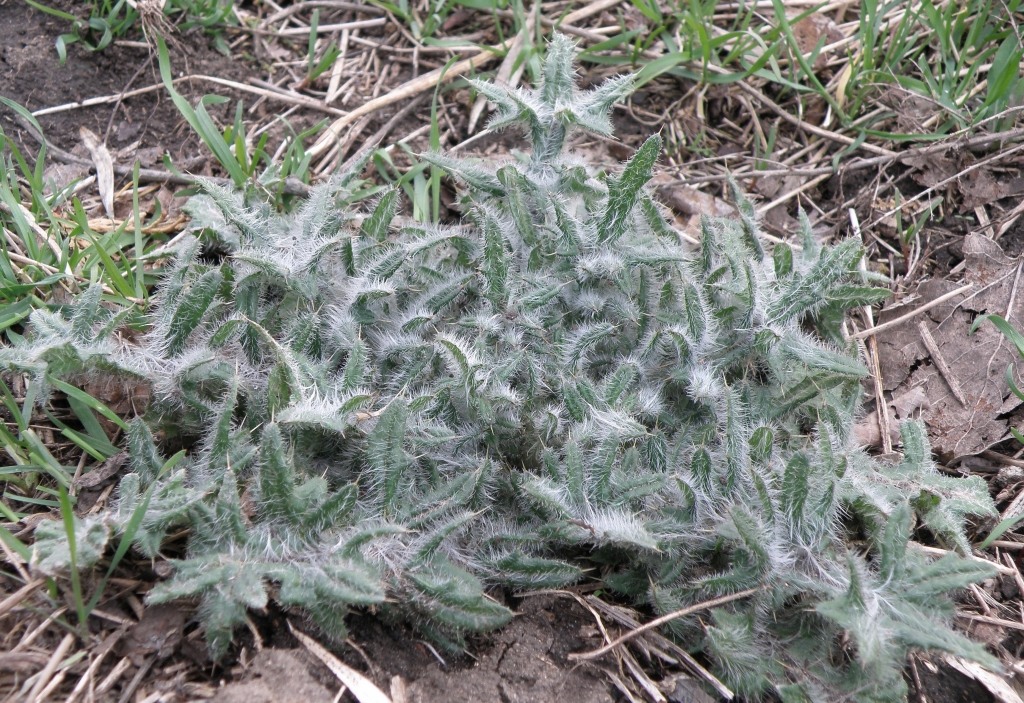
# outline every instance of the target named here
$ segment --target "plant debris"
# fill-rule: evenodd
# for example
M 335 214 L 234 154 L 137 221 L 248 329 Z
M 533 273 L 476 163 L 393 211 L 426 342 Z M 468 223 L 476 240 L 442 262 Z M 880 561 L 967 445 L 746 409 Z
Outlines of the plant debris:
M 876 335 L 879 352 L 882 385 L 899 413 L 917 414 L 927 425 L 934 449 L 948 463 L 986 450 L 1009 438 L 1009 428 L 1021 420 L 1020 400 L 1010 392 L 1005 377 L 1007 365 L 1017 365 L 1018 353 L 995 327 L 983 324 L 973 335 L 969 333 L 976 316 L 994 312 L 1012 320 L 1024 320 L 1024 295 L 1018 295 L 1021 262 L 1006 257 L 998 244 L 978 233 L 966 236 L 963 244 L 965 281 L 975 285 L 972 292 L 932 308 Z M 920 284 L 913 295 L 885 308 L 879 315 L 879 324 L 905 315 L 961 285 L 947 279 L 929 279 Z M 930 352 L 920 326 L 923 321 L 935 342 Z M 966 401 L 956 398 L 959 392 Z

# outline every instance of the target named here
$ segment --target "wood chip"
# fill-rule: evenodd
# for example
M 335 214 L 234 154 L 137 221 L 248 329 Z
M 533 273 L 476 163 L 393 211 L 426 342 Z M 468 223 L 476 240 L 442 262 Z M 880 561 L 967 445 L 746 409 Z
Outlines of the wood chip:
M 98 699 L 102 699 L 102 696 L 109 692 L 131 666 L 132 664 L 130 657 L 123 657 L 97 686 L 93 695 Z
M 80 476 L 74 480 L 74 486 L 78 489 L 87 489 L 94 488 L 115 475 L 128 459 L 126 452 L 119 452 L 88 472 Z
M 626 649 L 619 650 L 622 661 L 626 666 L 633 678 L 637 683 L 654 703 L 668 703 L 668 700 L 646 673 L 630 652 Z
M 400 676 L 396 676 L 391 677 L 390 688 L 391 697 L 393 703 L 408 703 L 408 696 L 407 687 L 404 679 Z

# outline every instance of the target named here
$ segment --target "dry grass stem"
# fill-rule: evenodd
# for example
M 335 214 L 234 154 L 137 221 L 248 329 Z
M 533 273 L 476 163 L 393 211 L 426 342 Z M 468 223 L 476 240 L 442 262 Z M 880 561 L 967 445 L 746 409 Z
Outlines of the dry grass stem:
M 688 652 L 680 647 L 675 643 L 657 632 L 648 632 L 643 636 L 665 650 L 692 675 L 702 680 L 710 686 L 725 700 L 731 700 L 735 697 L 735 693 L 704 667 Z M 591 595 L 583 599 L 577 596 L 577 600 L 587 605 L 588 609 L 596 609 L 622 625 L 634 629 L 640 627 L 641 623 L 623 607 L 610 605 L 600 598 Z M 606 640 L 610 641 L 602 625 Z M 573 592 L 567 592 L 571 595 L 576 596 Z
M 43 586 L 44 581 L 40 579 L 36 579 L 27 583 L 13 593 L 9 595 L 0 602 L 0 617 L 4 616 L 13 609 L 19 605 L 27 598 Z
M 958 617 L 976 622 L 994 625 L 1020 631 L 1024 631 L 1024 622 L 1013 621 L 1000 618 L 974 614 L 970 613 L 959 613 Z
M 46 665 L 35 677 L 35 683 L 26 695 L 24 700 L 28 703 L 39 703 L 43 700 L 42 696 L 52 677 L 75 641 L 75 636 L 68 632 L 62 639 L 52 653 Z
M 956 289 L 934 299 L 915 309 L 899 317 L 876 326 L 850 335 L 850 339 L 864 339 L 876 334 L 881 331 L 893 328 L 902 324 L 937 306 L 965 293 L 974 288 L 973 284 L 966 284 Z
M 338 695 L 341 696 L 346 687 L 360 703 L 392 703 L 389 697 L 367 678 L 342 662 L 325 648 L 313 639 L 295 628 L 289 620 L 288 625 L 290 631 L 303 646 L 326 666 L 338 679 L 342 683 L 342 688 Z
M 484 50 L 474 56 L 455 63 L 446 70 L 442 68 L 412 79 L 379 98 L 369 101 L 332 123 L 318 140 L 308 151 L 315 159 L 332 147 L 341 134 L 341 130 L 361 117 L 414 96 L 435 86 L 443 79 L 452 79 L 468 71 L 481 66 L 494 59 L 497 53 L 505 49 L 511 40 Z
M 317 35 L 322 34 L 360 29 L 364 29 L 383 26 L 391 22 L 386 18 L 374 18 L 376 19 L 362 20 L 333 24 L 317 25 Z M 290 28 L 270 30 L 258 28 L 249 28 L 245 30 L 256 34 L 261 34 L 278 37 L 301 36 L 309 36 L 311 27 L 296 27 Z
M 601 648 L 585 653 L 573 653 L 568 655 L 569 660 L 580 661 L 592 660 L 600 657 L 624 643 L 650 630 L 655 629 L 668 622 L 691 614 L 722 605 L 751 596 L 758 592 L 760 588 L 754 588 L 712 599 L 677 610 L 655 619 L 623 635 Z
M 965 407 L 969 407 L 967 399 L 956 378 L 941 352 L 939 346 L 930 332 L 928 325 L 925 321 L 919 321 L 918 328 L 922 342 L 928 351 L 937 370 L 960 404 Z

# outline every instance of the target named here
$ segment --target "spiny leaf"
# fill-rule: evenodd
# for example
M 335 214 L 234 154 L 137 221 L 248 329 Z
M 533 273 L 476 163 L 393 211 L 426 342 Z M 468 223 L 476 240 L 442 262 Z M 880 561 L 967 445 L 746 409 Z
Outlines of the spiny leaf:
M 567 105 L 572 103 L 575 89 L 575 71 L 573 64 L 575 45 L 568 37 L 562 34 L 556 34 L 548 46 L 544 62 L 541 89 L 541 98 L 546 105 L 552 106 Z
M 764 258 L 764 252 L 759 236 L 760 232 L 757 222 L 756 212 L 750 200 L 746 198 L 735 181 L 730 178 L 729 185 L 740 216 L 739 222 L 743 242 L 753 259 L 759 262 Z
M 772 456 L 774 441 L 774 434 L 769 427 L 762 426 L 755 429 L 752 433 L 749 441 L 750 447 L 750 458 L 753 463 L 763 465 L 768 463 Z
M 156 479 L 160 470 L 164 465 L 164 461 L 157 449 L 153 435 L 146 423 L 141 418 L 137 418 L 130 423 L 127 435 L 128 441 L 128 452 L 133 468 L 147 485 Z
M 484 242 L 483 276 L 487 284 L 487 296 L 496 309 L 504 309 L 508 293 L 510 263 L 505 240 L 501 226 L 497 220 L 489 214 L 485 214 L 482 225 Z
M 953 554 L 946 555 L 923 566 L 910 570 L 898 580 L 906 596 L 924 605 L 928 605 L 935 598 L 950 592 L 965 588 L 995 575 L 997 571 L 993 565 L 981 559 L 960 556 Z M 887 573 L 895 573 L 892 567 L 887 570 L 883 568 L 882 573 L 883 578 Z
M 797 453 L 791 457 L 786 466 L 782 481 L 781 500 L 783 509 L 789 518 L 795 526 L 800 526 L 804 519 L 804 513 L 810 490 L 809 482 L 812 471 L 810 461 L 804 453 Z
M 862 253 L 861 247 L 857 241 L 850 239 L 842 242 L 835 247 L 827 250 L 811 267 L 807 273 L 796 276 L 786 281 L 781 296 L 770 304 L 768 312 L 772 319 L 780 322 L 793 319 L 821 305 L 828 297 L 828 290 L 845 276 L 850 275 Z
M 579 581 L 584 573 L 578 566 L 559 560 L 532 556 L 516 551 L 491 562 L 491 567 L 501 579 L 516 588 L 526 589 L 559 588 Z
M 190 335 L 200 324 L 223 281 L 223 277 L 219 269 L 211 269 L 200 276 L 180 296 L 178 304 L 171 315 L 167 335 L 168 352 L 172 355 L 177 355 L 182 351 Z
M 529 183 L 523 174 L 513 166 L 505 166 L 498 171 L 497 176 L 506 189 L 504 203 L 520 237 L 528 246 L 532 246 L 536 240 L 536 225 L 524 199 L 524 194 L 529 187 Z
M 565 448 L 564 470 L 565 474 L 565 483 L 569 496 L 575 504 L 582 507 L 586 503 L 585 487 L 586 471 L 584 465 L 584 457 L 580 446 L 574 441 L 570 441 Z
M 408 418 L 408 405 L 402 398 L 395 398 L 381 414 L 367 441 L 367 456 L 368 466 L 378 494 L 378 500 L 383 509 L 388 512 L 395 510 L 402 481 L 406 478 L 405 473 L 410 464 L 410 458 L 403 448 Z
M 72 554 L 68 531 L 60 520 L 44 520 L 35 527 L 35 540 L 32 551 L 32 566 L 47 575 L 55 575 L 65 573 L 71 568 L 85 569 L 98 562 L 103 555 L 111 535 L 111 525 L 94 517 L 80 518 L 73 515 L 74 549 L 74 559 Z
M 615 327 L 610 323 L 598 323 L 600 324 L 584 325 L 573 331 L 566 345 L 564 356 L 565 361 L 570 369 L 574 369 L 584 363 L 586 358 L 592 349 L 615 333 Z
M 263 511 L 268 519 L 281 519 L 293 522 L 298 518 L 299 508 L 295 501 L 295 473 L 288 459 L 279 427 L 275 424 L 271 424 L 264 430 L 260 449 L 261 453 L 261 460 L 259 476 L 260 495 Z
M 471 80 L 470 84 L 490 101 L 494 103 L 497 108 L 488 125 L 490 129 L 499 130 L 510 125 L 520 123 L 525 124 L 535 135 L 541 128 L 541 123 L 544 106 L 529 92 L 516 90 L 483 81 Z
M 464 182 L 471 188 L 489 193 L 500 197 L 504 192 L 504 188 L 496 176 L 488 170 L 475 165 L 470 162 L 434 153 L 427 153 L 420 156 L 427 162 L 443 170 L 458 179 Z
M 393 188 L 386 191 L 377 204 L 372 213 L 362 224 L 361 233 L 372 241 L 381 242 L 386 240 L 389 227 L 397 210 L 399 193 L 398 189 Z
M 356 338 L 349 350 L 342 375 L 339 391 L 343 393 L 352 392 L 361 387 L 366 378 L 367 348 L 361 339 Z
M 234 413 L 237 402 L 237 378 L 231 378 L 226 396 L 213 425 L 212 432 L 209 437 L 210 441 L 208 448 L 208 459 L 211 466 L 222 470 L 228 468 L 228 457 L 233 447 L 232 432 L 234 425 Z
M 793 250 L 788 244 L 780 242 L 776 244 L 773 250 L 773 262 L 775 275 L 778 279 L 782 279 L 790 275 L 793 270 Z
M 611 243 L 617 241 L 623 234 L 628 226 L 630 216 L 642 189 L 651 178 L 653 166 L 661 152 L 662 145 L 660 137 L 656 135 L 648 138 L 627 164 L 620 176 L 610 181 L 608 200 L 599 228 L 599 243 Z
M 892 512 L 886 522 L 879 540 L 879 576 L 885 582 L 902 576 L 902 571 L 906 569 L 906 551 L 912 528 L 912 515 L 908 503 L 904 502 Z
M 306 511 L 302 518 L 304 531 L 312 535 L 321 535 L 348 522 L 355 508 L 358 497 L 358 487 L 353 484 L 348 484 L 334 490 L 322 503 Z

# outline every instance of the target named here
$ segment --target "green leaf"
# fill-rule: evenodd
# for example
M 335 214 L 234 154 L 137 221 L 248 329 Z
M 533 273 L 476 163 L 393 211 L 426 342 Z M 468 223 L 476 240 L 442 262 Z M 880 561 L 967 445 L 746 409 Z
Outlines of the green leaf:
M 575 504 L 581 507 L 586 504 L 585 482 L 586 478 L 586 471 L 584 465 L 584 458 L 581 448 L 577 442 L 570 440 L 565 447 L 564 470 L 564 477 L 566 488 L 571 499 Z
M 879 540 L 879 575 L 882 580 L 886 581 L 897 579 L 902 576 L 902 571 L 906 569 L 906 551 L 913 525 L 913 517 L 908 503 L 904 501 L 890 514 Z
M 659 136 L 655 135 L 646 140 L 629 161 L 620 176 L 609 181 L 609 192 L 607 204 L 598 229 L 598 242 L 606 244 L 614 243 L 623 235 L 629 225 L 629 218 L 643 188 L 652 176 L 652 170 L 661 152 L 662 144 Z
M 504 187 L 493 173 L 466 160 L 455 159 L 441 154 L 427 153 L 420 156 L 424 161 L 445 171 L 455 178 L 465 183 L 472 189 L 486 192 L 496 196 L 504 195 Z
M 134 471 L 138 473 L 145 483 L 149 484 L 156 480 L 166 463 L 158 450 L 153 436 L 147 424 L 139 417 L 129 422 L 127 435 L 128 451 Z
M 583 576 L 583 572 L 579 567 L 561 560 L 530 556 L 518 551 L 493 561 L 489 564 L 496 576 L 513 587 L 523 589 L 560 588 L 579 581 Z
M 997 540 L 1024 520 L 1024 515 L 1016 515 L 1002 520 L 996 525 L 985 539 L 976 546 L 980 550 L 986 550 Z
M 487 285 L 487 297 L 497 310 L 503 310 L 506 304 L 508 294 L 510 262 L 505 240 L 501 226 L 497 220 L 489 214 L 485 214 L 482 222 L 484 242 L 484 256 L 482 264 L 482 272 Z
M 89 408 L 95 411 L 114 424 L 123 430 L 127 429 L 128 425 L 115 413 L 111 410 L 102 402 L 94 398 L 84 391 L 56 378 L 50 378 L 49 381 L 55 389 L 60 391 Z
M 229 456 L 233 448 L 234 413 L 237 403 L 237 378 L 232 378 L 228 386 L 228 391 L 211 429 L 207 453 L 209 462 L 212 467 L 223 470 L 229 468 Z
M 389 228 L 397 210 L 399 193 L 398 189 L 393 188 L 386 191 L 377 204 L 372 213 L 363 223 L 361 227 L 361 233 L 371 241 L 380 242 L 386 241 Z
M 771 428 L 763 426 L 755 429 L 752 433 L 749 441 L 750 449 L 750 458 L 753 463 L 764 465 L 768 463 L 771 459 L 774 446 L 774 434 Z
M 240 187 L 246 182 L 247 177 L 239 162 L 240 153 L 237 158 L 201 102 L 198 109 L 193 109 L 189 103 L 175 88 L 167 47 L 163 38 L 157 35 L 156 39 L 159 68 L 162 81 L 175 106 L 197 133 L 228 173 L 236 187 Z
M 181 293 L 176 307 L 171 315 L 167 335 L 168 352 L 172 355 L 179 355 L 184 348 L 189 336 L 200 324 L 223 282 L 223 277 L 219 269 L 211 269 L 203 274 Z
M 34 531 L 35 539 L 32 549 L 31 561 L 34 568 L 49 576 L 66 575 L 72 569 L 85 569 L 97 563 L 103 555 L 111 536 L 110 525 L 105 521 L 92 517 L 81 518 L 73 516 L 71 522 L 73 526 L 73 533 L 63 520 L 44 520 L 38 523 Z M 72 555 L 72 540 L 75 547 Z
M 268 377 L 267 388 L 267 397 L 268 409 L 273 416 L 287 408 L 292 399 L 293 394 L 291 373 L 287 367 L 279 363 L 273 366 Z
M 402 398 L 395 398 L 381 414 L 373 430 L 368 437 L 366 454 L 372 489 L 376 492 L 379 503 L 386 513 L 391 513 L 397 509 L 404 481 L 408 479 L 406 473 L 411 464 L 411 459 L 404 449 L 405 437 L 409 415 L 407 403 Z
M 334 490 L 322 503 L 306 511 L 303 517 L 303 529 L 309 534 L 319 536 L 327 532 L 349 523 L 358 499 L 358 487 L 354 484 L 348 484 Z
M 797 318 L 807 312 L 815 309 L 827 300 L 829 291 L 843 278 L 856 270 L 856 263 L 862 255 L 861 245 L 857 240 L 849 239 L 825 251 L 804 275 L 795 275 L 784 282 L 781 295 L 769 305 L 768 313 L 773 320 L 779 323 Z
M 564 353 L 564 360 L 569 369 L 574 369 L 585 364 L 588 356 L 592 349 L 604 341 L 608 341 L 617 330 L 613 324 L 605 322 L 596 324 L 583 325 L 572 331 L 567 341 Z
M 765 255 L 760 240 L 760 232 L 757 222 L 756 210 L 750 200 L 746 198 L 735 181 L 730 178 L 729 185 L 740 216 L 740 228 L 742 235 L 742 241 L 746 247 L 750 256 L 756 261 L 760 262 Z
M 793 269 L 793 252 L 791 247 L 784 243 L 777 243 L 773 250 L 773 262 L 775 275 L 779 279 L 784 278 L 792 273 Z
M 1018 84 L 1022 54 L 1019 41 L 1011 34 L 1003 40 L 992 59 L 992 64 L 987 76 L 987 89 L 984 104 L 989 105 L 997 104 L 1004 105 L 1012 96 L 1014 86 Z
M 572 103 L 575 89 L 573 61 L 575 52 L 575 44 L 565 35 L 556 33 L 548 46 L 544 62 L 541 89 L 541 98 L 546 105 L 553 106 L 568 104 Z
M 295 499 L 295 473 L 288 458 L 280 429 L 276 424 L 270 424 L 263 430 L 260 448 L 260 459 L 259 480 L 261 508 L 268 520 L 279 519 L 294 523 L 299 516 L 300 508 Z
M 840 285 L 833 288 L 828 294 L 828 303 L 837 304 L 843 309 L 849 309 L 861 306 L 874 306 L 887 300 L 892 296 L 892 292 L 886 288 L 850 285 Z
M 698 447 L 694 452 L 690 465 L 690 470 L 698 485 L 705 491 L 709 491 L 712 486 L 713 476 L 712 461 L 709 453 L 706 449 Z
M 969 333 L 972 334 L 986 321 L 991 322 L 1015 347 L 1020 355 L 1024 358 L 1024 336 L 1011 325 L 1002 316 L 995 314 L 988 314 L 977 317 L 972 324 Z

